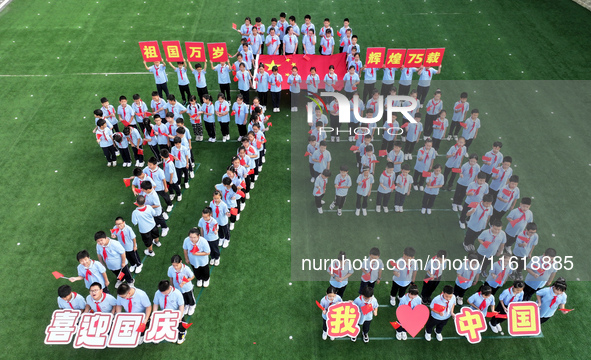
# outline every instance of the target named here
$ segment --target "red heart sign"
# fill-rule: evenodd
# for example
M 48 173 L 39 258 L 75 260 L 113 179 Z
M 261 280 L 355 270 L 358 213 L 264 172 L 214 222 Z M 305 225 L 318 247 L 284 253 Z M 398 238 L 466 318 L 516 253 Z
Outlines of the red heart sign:
M 420 304 L 413 309 L 408 305 L 402 305 L 397 308 L 396 312 L 396 316 L 398 321 L 408 334 L 414 338 L 421 330 L 425 325 L 429 317 L 429 310 L 427 306 Z

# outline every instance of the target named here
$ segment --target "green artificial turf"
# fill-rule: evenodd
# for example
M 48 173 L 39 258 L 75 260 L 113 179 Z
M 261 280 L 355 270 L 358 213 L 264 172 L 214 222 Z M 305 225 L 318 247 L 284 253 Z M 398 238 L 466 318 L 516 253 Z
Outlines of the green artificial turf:
M 51 270 L 74 276 L 76 252 L 85 248 L 94 253 L 93 232 L 108 229 L 119 214 L 129 220 L 134 205 L 131 193 L 120 180 L 131 175 L 131 169 L 105 167 L 104 157 L 94 142 L 92 111 L 100 106 L 99 98 L 106 95 L 114 106 L 119 95 L 141 94 L 145 101 L 154 89 L 153 77 L 143 69 L 137 42 L 146 40 L 225 41 L 233 52 L 239 40 L 230 23 L 242 24 L 244 16 L 262 16 L 266 25 L 282 11 L 297 15 L 300 26 L 307 12 L 319 28 L 324 17 L 330 17 L 335 31 L 348 16 L 362 47 L 375 46 L 410 48 L 446 46 L 443 73 L 434 78 L 444 91 L 444 104 L 452 104 L 460 91 L 469 90 L 471 104 L 490 114 L 481 116 L 484 125 L 473 149 L 482 154 L 499 135 L 505 143 L 502 151 L 514 157 L 522 193 L 535 196 L 533 211 L 540 230 L 540 244 L 556 246 L 560 254 L 572 253 L 578 273 L 586 273 L 585 189 L 590 175 L 587 112 L 589 105 L 589 82 L 493 82 L 445 83 L 441 80 L 588 80 L 591 40 L 584 32 L 591 14 L 571 1 L 455 1 L 371 2 L 294 1 L 264 4 L 250 0 L 213 2 L 195 1 L 33 1 L 15 0 L 0 12 L 0 96 L 4 99 L 0 112 L 0 145 L 4 207 L 0 212 L 3 234 L 0 335 L 3 346 L 2 358 L 123 358 L 145 356 L 155 359 L 177 357 L 208 358 L 319 358 L 338 357 L 373 358 L 395 354 L 399 358 L 453 356 L 460 359 L 520 356 L 526 358 L 585 358 L 589 346 L 586 307 L 591 292 L 587 282 L 569 281 L 569 307 L 578 309 L 566 315 L 559 314 L 544 326 L 543 339 L 486 340 L 472 347 L 464 340 L 449 340 L 442 344 L 411 341 L 401 344 L 376 339 L 369 344 L 321 341 L 321 316 L 313 301 L 321 299 L 328 281 L 292 281 L 292 256 L 312 235 L 324 237 L 346 230 L 346 236 L 360 233 L 360 222 L 349 214 L 334 226 L 335 214 L 326 214 L 320 221 L 315 214 L 310 187 L 305 160 L 305 124 L 290 122 L 288 98 L 283 98 L 282 113 L 271 113 L 274 126 L 269 132 L 267 163 L 217 268 L 213 269 L 211 286 L 202 292 L 185 344 L 142 345 L 135 350 L 75 350 L 70 346 L 44 346 L 44 331 L 56 306 L 56 288 L 66 280 L 53 280 Z M 171 230 L 154 258 L 149 258 L 136 283 L 152 297 L 158 281 L 166 277 L 170 256 L 181 251 L 181 244 L 188 230 L 197 224 L 202 207 L 210 200 L 213 186 L 218 183 L 238 143 L 193 143 L 199 168 L 168 222 Z M 460 256 L 461 233 L 451 212 L 436 212 L 428 219 L 410 212 L 395 220 L 397 241 L 391 256 L 397 256 L 418 227 L 424 236 L 440 238 L 450 252 Z M 393 337 L 394 308 L 384 307 L 372 325 L 371 337 Z M 332 154 L 341 162 L 352 158 L 343 143 Z M 381 283 L 376 290 L 380 304 L 387 304 L 387 285 Z M 211 71 L 207 76 L 210 93 L 217 93 L 216 76 Z M 310 220 L 327 222 L 315 235 L 307 225 Z M 414 239 L 421 255 L 438 249 Z M 441 194 L 435 208 L 449 207 L 448 193 Z M 169 90 L 178 95 L 174 74 L 169 70 Z M 359 283 L 352 280 L 346 296 L 352 298 Z M 83 283 L 76 282 L 72 288 L 86 296 Z M 417 208 L 419 199 L 411 195 L 408 208 Z M 372 235 L 384 238 L 385 224 Z M 540 95 L 520 96 L 537 87 Z M 370 247 L 365 245 L 357 251 L 361 257 Z M 331 257 L 339 248 L 333 245 L 327 251 Z M 455 335 L 448 324 L 444 336 Z M 519 106 L 510 102 L 524 98 Z

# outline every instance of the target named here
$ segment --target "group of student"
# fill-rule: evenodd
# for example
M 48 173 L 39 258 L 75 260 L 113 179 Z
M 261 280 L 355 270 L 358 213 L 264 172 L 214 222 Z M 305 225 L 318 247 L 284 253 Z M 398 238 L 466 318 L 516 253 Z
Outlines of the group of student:
M 442 279 L 443 272 L 448 269 L 447 251 L 441 249 L 426 263 L 421 292 L 415 281 L 419 270 L 417 264 L 414 260 L 416 252 L 414 248 L 408 246 L 397 261 L 390 260 L 389 268 L 393 268 L 392 286 L 390 292 L 390 304 L 395 307 L 398 299 L 398 306 L 407 305 L 414 309 L 419 304 L 427 305 L 431 313 L 425 327 L 425 340 L 431 341 L 433 330 L 438 341 L 443 341 L 442 330 L 450 318 L 455 318 L 454 305 L 464 306 L 464 294 L 472 287 L 477 289 L 466 301 L 468 306 L 475 310 L 481 311 L 486 319 L 490 311 L 494 313 L 488 324 L 493 333 L 502 332 L 501 323 L 505 320 L 509 304 L 514 302 L 529 301 L 535 293 L 534 301 L 538 304 L 541 324 L 548 321 L 558 309 L 565 309 L 567 283 L 562 277 L 553 282 L 557 271 L 551 266 L 546 269 L 538 268 L 533 260 L 528 264 L 526 281 L 516 280 L 501 292 L 496 303 L 495 296 L 505 285 L 512 271 L 508 263 L 512 261 L 510 253 L 504 253 L 494 265 L 492 270 L 487 274 L 482 270 L 484 266 L 478 254 L 472 253 L 465 257 L 461 268 L 456 270 L 455 285 L 444 285 L 441 292 L 433 297 Z M 381 282 L 384 265 L 380 257 L 380 249 L 373 247 L 369 253 L 369 257 L 364 258 L 361 270 L 361 283 L 358 293 L 352 302 L 358 306 L 360 317 L 358 323 L 365 343 L 369 342 L 369 329 L 373 317 L 377 315 L 378 303 L 373 290 Z M 323 324 L 322 340 L 328 339 L 327 313 L 331 305 L 344 301 L 344 295 L 349 279 L 353 274 L 353 267 L 342 250 L 327 270 L 330 274 L 330 285 L 321 301 Z M 407 340 L 407 333 L 401 325 L 396 330 L 396 339 Z M 551 259 L 556 253 L 554 249 L 548 248 L 543 254 Z M 479 248 L 488 249 L 482 243 Z M 478 283 L 481 277 L 483 284 Z M 351 341 L 357 341 L 352 336 Z
M 63 309 L 74 309 L 86 312 L 123 312 L 144 313 L 148 328 L 151 312 L 161 309 L 179 310 L 183 315 L 183 320 L 179 325 L 179 344 L 186 340 L 185 316 L 192 316 L 196 305 L 193 287 L 208 287 L 210 282 L 210 266 L 218 266 L 220 262 L 220 248 L 229 247 L 231 231 L 244 208 L 265 161 L 266 146 L 264 110 L 255 99 L 252 106 L 245 106 L 240 95 L 237 100 L 244 117 L 248 114 L 250 120 L 236 152 L 222 177 L 221 182 L 214 187 L 211 203 L 202 210 L 198 225 L 190 230 L 182 245 L 182 255 L 176 254 L 171 257 L 171 264 L 167 271 L 167 279 L 160 281 L 152 302 L 144 291 L 136 288 L 133 273 L 138 274 L 142 272 L 144 264 L 139 257 L 136 231 L 121 217 L 117 217 L 109 235 L 99 230 L 95 235 L 97 260 L 92 259 L 87 249 L 77 253 L 77 276 L 68 278 L 72 282 L 83 280 L 90 294 L 85 298 L 72 290 L 71 286 L 63 285 L 58 288 L 58 306 Z M 189 129 L 185 127 L 182 116 L 186 110 L 169 94 L 167 104 L 154 91 L 152 103 L 153 118 L 138 95 L 134 95 L 134 109 L 127 105 L 124 95 L 120 99 L 119 120 L 106 98 L 101 99 L 104 108 L 95 111 L 97 141 L 101 144 L 109 134 L 108 130 L 112 128 L 117 132 L 112 136 L 125 163 L 129 168 L 131 162 L 128 147 L 131 143 L 136 161 L 132 176 L 127 179 L 137 207 L 131 215 L 131 222 L 136 225 L 145 248 L 144 255 L 151 257 L 155 256 L 154 247 L 162 247 L 160 237 L 165 237 L 169 230 L 166 221 L 173 208 L 173 200 L 182 201 L 182 194 L 180 188 L 181 178 L 184 178 L 185 188 L 189 188 L 189 178 L 193 178 L 194 160 Z M 110 295 L 107 268 L 118 278 L 115 285 L 117 297 Z M 153 154 L 144 168 L 143 147 L 147 143 Z M 160 111 L 166 111 L 167 125 L 161 124 Z M 109 148 L 104 155 L 116 156 L 114 149 Z M 118 132 L 119 121 L 124 125 L 123 136 Z M 195 97 L 191 96 L 191 107 L 195 105 Z M 126 146 L 121 145 L 122 139 L 127 139 Z M 210 95 L 204 94 L 204 104 Z M 139 130 L 145 135 L 142 140 Z

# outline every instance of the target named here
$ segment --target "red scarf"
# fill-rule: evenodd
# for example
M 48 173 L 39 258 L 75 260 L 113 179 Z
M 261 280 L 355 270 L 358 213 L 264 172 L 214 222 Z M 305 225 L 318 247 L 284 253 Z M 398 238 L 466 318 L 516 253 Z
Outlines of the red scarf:
M 482 311 L 486 309 L 486 300 L 481 294 L 481 292 L 478 292 L 479 296 L 481 296 L 482 300 L 481 304 L 479 305 L 479 309 Z
M 103 295 L 102 299 L 98 302 L 95 301 L 96 306 L 97 310 L 97 312 L 102 312 L 102 308 L 101 310 L 99 303 L 103 302 L 105 299 L 107 294 L 105 293 L 103 293 Z
M 482 205 L 482 203 L 479 204 L 479 205 L 482 209 L 482 213 L 479 218 L 479 222 L 480 221 L 489 209 L 487 208 L 485 209 Z
M 388 178 L 388 187 L 390 187 L 391 189 L 392 185 L 391 183 L 392 179 L 391 174 L 390 176 L 388 175 L 387 174 L 385 170 L 384 170 L 382 175 Z

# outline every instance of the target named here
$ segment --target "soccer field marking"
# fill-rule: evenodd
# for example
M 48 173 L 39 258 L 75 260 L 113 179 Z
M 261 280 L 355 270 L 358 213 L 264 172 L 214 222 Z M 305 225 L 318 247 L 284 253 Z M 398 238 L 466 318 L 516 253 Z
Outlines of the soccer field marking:
M 3 0 L 1 1 L 0 2 L 0 11 L 1 11 L 13 0 Z

